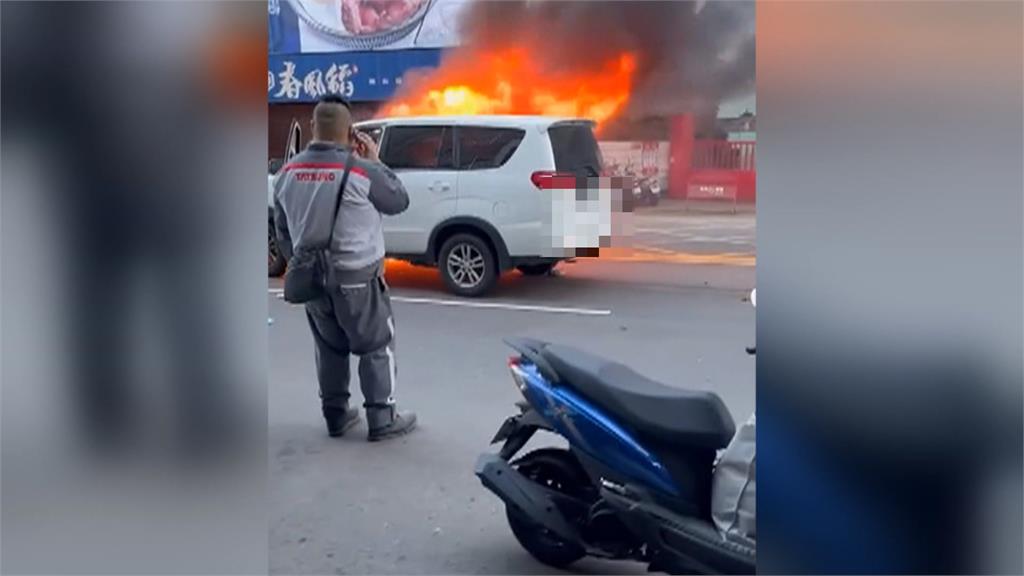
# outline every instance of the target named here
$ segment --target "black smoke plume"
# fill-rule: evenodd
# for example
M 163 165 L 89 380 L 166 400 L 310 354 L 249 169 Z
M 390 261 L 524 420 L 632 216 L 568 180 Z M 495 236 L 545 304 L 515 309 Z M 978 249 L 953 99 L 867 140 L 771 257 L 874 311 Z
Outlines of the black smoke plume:
M 542 70 L 550 75 L 569 70 L 597 70 L 606 62 L 625 51 L 633 52 L 637 58 L 633 92 L 626 108 L 617 115 L 614 132 L 633 132 L 635 128 L 672 115 L 689 112 L 713 119 L 718 106 L 723 100 L 752 93 L 755 79 L 754 2 L 626 1 L 519 1 L 481 1 L 470 6 L 461 23 L 461 33 L 466 42 L 461 50 L 497 49 L 526 45 L 543 58 Z

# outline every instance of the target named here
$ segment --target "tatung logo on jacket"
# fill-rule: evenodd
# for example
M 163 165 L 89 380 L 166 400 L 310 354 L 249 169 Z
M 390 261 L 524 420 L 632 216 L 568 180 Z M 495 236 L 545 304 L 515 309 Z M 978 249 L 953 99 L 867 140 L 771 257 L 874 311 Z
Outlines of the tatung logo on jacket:
M 332 172 L 301 171 L 303 172 L 295 172 L 294 177 L 297 182 L 321 182 L 325 181 L 332 182 L 336 181 L 336 174 Z

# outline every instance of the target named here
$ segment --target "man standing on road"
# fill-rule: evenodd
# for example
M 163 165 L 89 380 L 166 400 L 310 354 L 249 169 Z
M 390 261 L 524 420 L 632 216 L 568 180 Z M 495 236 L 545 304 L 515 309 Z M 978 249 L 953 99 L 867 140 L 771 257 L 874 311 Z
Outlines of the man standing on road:
M 395 174 L 380 162 L 376 143 L 368 136 L 352 129 L 352 118 L 346 101 L 336 96 L 322 97 L 313 112 L 313 142 L 283 167 L 275 185 L 275 221 L 280 249 L 287 259 L 298 249 L 329 245 L 326 295 L 304 304 L 315 342 L 317 371 L 323 413 L 330 437 L 340 436 L 359 421 L 359 410 L 349 407 L 350 353 L 359 356 L 359 376 L 367 416 L 370 442 L 408 434 L 416 425 L 415 413 L 396 411 L 394 397 L 396 374 L 393 319 L 388 287 L 383 277 L 384 246 L 381 217 L 401 213 L 409 206 L 408 194 Z M 336 222 L 330 221 L 347 164 L 350 168 Z

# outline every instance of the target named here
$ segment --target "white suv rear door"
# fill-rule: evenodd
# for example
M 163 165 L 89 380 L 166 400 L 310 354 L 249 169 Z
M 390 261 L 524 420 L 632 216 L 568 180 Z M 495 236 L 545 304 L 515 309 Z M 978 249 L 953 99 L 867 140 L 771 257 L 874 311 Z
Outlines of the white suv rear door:
M 401 214 L 385 218 L 383 224 L 386 248 L 389 254 L 416 255 L 426 253 L 430 234 L 439 223 L 455 214 L 458 191 L 458 174 L 454 165 L 453 129 L 449 126 L 435 125 L 391 125 L 386 128 L 381 154 L 382 161 L 396 173 L 407 189 L 410 199 L 409 208 Z

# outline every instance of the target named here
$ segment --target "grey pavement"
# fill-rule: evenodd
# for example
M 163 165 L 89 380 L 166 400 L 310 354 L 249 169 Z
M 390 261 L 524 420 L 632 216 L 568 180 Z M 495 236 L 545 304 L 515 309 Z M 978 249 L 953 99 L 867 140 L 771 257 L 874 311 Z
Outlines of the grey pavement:
M 736 420 L 744 420 L 754 408 L 754 361 L 743 349 L 754 342 L 754 312 L 745 298 L 755 279 L 753 266 L 693 266 L 653 262 L 579 260 L 557 277 L 525 278 L 513 272 L 504 278 L 495 294 L 483 300 L 461 301 L 443 292 L 436 271 L 397 264 L 388 267 L 395 301 L 399 372 L 396 394 L 399 404 L 419 412 L 421 428 L 405 438 L 377 445 L 365 442 L 365 422 L 341 439 L 328 439 L 319 413 L 311 339 L 303 312 L 268 293 L 271 318 L 269 376 L 270 566 L 273 573 L 329 574 L 558 573 L 532 560 L 518 545 L 507 526 L 502 505 L 473 476 L 473 464 L 505 417 L 513 413 L 518 394 L 504 364 L 511 351 L 502 344 L 502 337 L 521 335 L 569 344 L 625 362 L 642 373 L 673 386 L 713 390 L 720 394 Z M 640 564 L 586 559 L 573 568 L 580 573 L 644 573 Z M 560 439 L 548 436 L 533 440 L 533 446 L 560 444 Z M 353 382 L 354 401 L 360 402 L 357 382 Z M 512 310 L 504 305 L 538 308 Z M 483 303 L 493 308 L 466 307 Z
M 731 214 L 721 210 L 711 211 L 706 210 L 685 212 L 676 203 L 669 206 L 643 208 L 633 213 L 633 245 L 638 248 L 654 248 L 695 253 L 713 253 L 718 252 L 756 255 L 756 214 L 748 211 Z

